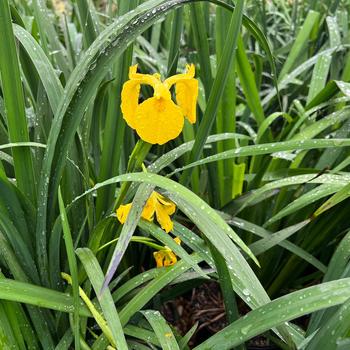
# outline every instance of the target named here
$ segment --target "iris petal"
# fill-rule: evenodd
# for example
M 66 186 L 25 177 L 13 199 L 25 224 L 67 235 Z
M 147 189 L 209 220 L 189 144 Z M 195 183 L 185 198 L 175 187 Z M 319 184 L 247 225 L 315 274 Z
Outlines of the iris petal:
M 157 268 L 170 266 L 174 265 L 177 261 L 177 258 L 175 254 L 169 249 L 165 249 L 153 253 L 153 255 L 156 261 L 157 267 Z
M 158 144 L 162 145 L 170 140 L 175 139 L 180 133 L 183 127 L 184 121 L 182 111 L 173 101 L 162 98 L 158 98 L 152 97 L 141 103 L 137 109 L 135 124 L 135 128 L 141 139 L 152 144 Z
M 160 225 L 164 230 L 165 232 L 169 233 L 173 228 L 173 223 L 170 218 L 169 215 L 161 204 L 157 204 L 155 209 L 156 213 L 157 220 Z
M 131 203 L 124 205 L 122 205 L 117 209 L 116 214 L 118 219 L 122 224 L 125 223 L 126 220 L 129 213 L 131 209 Z
M 163 196 L 160 194 L 155 192 L 157 196 L 157 200 L 162 204 L 164 209 L 167 213 L 168 215 L 172 215 L 174 213 L 176 209 L 176 204 L 171 201 L 167 199 Z
M 148 221 L 153 221 L 154 217 L 156 203 L 155 192 L 152 192 L 151 196 L 150 197 L 147 201 L 144 208 L 143 207 L 142 215 L 140 216 Z
M 198 95 L 198 81 L 195 79 L 190 79 L 188 80 L 183 80 L 176 83 L 176 98 L 178 106 L 183 110 L 184 115 L 192 124 L 196 122 L 196 107 Z
M 138 102 L 140 91 L 140 85 L 138 81 L 130 80 L 124 83 L 121 95 L 121 109 L 124 118 L 127 123 L 131 128 L 135 129 L 136 115 L 136 111 L 138 106 Z
M 154 252 L 153 255 L 156 261 L 157 267 L 158 268 L 163 267 L 163 263 L 165 256 L 165 255 L 164 251 L 156 251 L 158 252 Z
M 141 214 L 142 218 L 148 221 L 154 221 L 154 214 L 156 214 L 157 220 L 161 227 L 168 233 L 173 229 L 173 223 L 170 217 L 176 210 L 176 204 L 166 198 L 160 194 L 154 191 L 149 198 L 146 203 Z M 125 205 L 121 205 L 117 210 L 116 214 L 118 219 L 121 223 L 125 223 L 126 220 L 131 208 L 132 203 L 130 203 Z
M 167 254 L 165 255 L 164 264 L 165 267 L 174 265 L 177 261 L 177 258 L 175 254 L 171 251 L 167 251 Z

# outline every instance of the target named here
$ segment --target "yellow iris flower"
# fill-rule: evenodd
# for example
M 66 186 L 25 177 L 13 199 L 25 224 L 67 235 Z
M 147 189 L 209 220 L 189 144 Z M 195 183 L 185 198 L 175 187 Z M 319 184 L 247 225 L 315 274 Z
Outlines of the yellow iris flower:
M 165 246 L 164 249 L 153 253 L 155 260 L 156 260 L 157 268 L 161 267 L 165 267 L 173 265 L 177 262 L 177 258 L 175 254 L 169 247 Z M 177 237 L 173 240 L 178 244 L 181 245 L 181 241 L 179 237 Z
M 173 229 L 173 223 L 169 217 L 175 212 L 176 206 L 174 203 L 157 192 L 153 191 L 146 203 L 143 209 L 141 216 L 144 220 L 153 221 L 155 213 L 158 222 L 164 230 L 168 233 Z M 131 208 L 132 203 L 125 204 L 127 205 L 122 205 L 117 209 L 116 214 L 119 221 L 123 224 L 126 220 Z
M 125 120 L 129 126 L 135 130 L 142 140 L 152 144 L 163 144 L 177 137 L 183 129 L 184 121 L 184 116 L 193 124 L 196 120 L 196 107 L 198 95 L 198 81 L 194 79 L 195 73 L 195 65 L 187 65 L 187 69 L 186 73 L 172 76 L 161 82 L 159 74 L 150 75 L 137 73 L 137 65 L 131 66 L 129 70 L 129 80 L 124 83 L 121 95 L 121 109 Z M 140 87 L 142 83 L 152 86 L 154 93 L 152 97 L 139 104 Z M 176 100 L 177 104 L 174 103 L 171 96 L 170 89 L 175 84 Z
M 57 15 L 61 15 L 66 12 L 66 2 L 62 0 L 53 0 L 52 5 L 53 3 L 53 7 Z

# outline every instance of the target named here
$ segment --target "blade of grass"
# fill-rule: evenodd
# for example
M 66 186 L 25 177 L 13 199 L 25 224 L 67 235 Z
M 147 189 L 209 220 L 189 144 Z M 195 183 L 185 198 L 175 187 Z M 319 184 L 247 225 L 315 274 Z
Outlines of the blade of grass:
M 160 269 L 162 271 L 157 278 L 156 278 L 146 286 L 124 306 L 120 313 L 120 318 L 123 325 L 127 324 L 127 323 L 134 314 L 142 309 L 158 292 L 172 281 L 183 273 L 191 267 L 184 261 L 180 260 L 174 265 L 169 267 Z M 198 263 L 202 260 L 196 256 L 192 256 L 193 260 Z
M 161 315 L 159 311 L 147 310 L 141 312 L 150 324 L 158 338 L 160 343 L 161 348 L 165 350 L 179 350 L 179 346 L 171 329 L 165 320 Z
M 0 299 L 24 303 L 63 312 L 74 313 L 74 303 L 73 298 L 66 294 L 42 287 L 5 278 L 0 280 Z M 79 310 L 81 316 L 88 317 L 92 316 L 83 304 L 81 303 Z
M 40 45 L 37 42 L 28 32 L 21 27 L 17 25 L 13 25 L 14 34 L 19 41 L 30 57 L 38 73 L 47 95 L 53 112 L 55 113 L 58 108 L 60 100 L 63 94 L 63 88 L 61 83 L 58 78 L 53 66 L 51 64 Z
M 349 256 L 350 242 L 350 232 L 348 232 L 341 241 L 333 254 L 322 282 L 326 282 L 340 279 L 341 278 L 348 277 L 349 273 L 348 267 L 350 255 Z M 322 310 L 312 314 L 307 330 L 307 334 L 310 335 L 319 329 L 323 327 L 325 323 L 329 320 L 334 310 Z
M 0 52 L 6 52 L 6 55 L 0 55 L 0 70 L 2 82 L 2 89 L 4 97 L 4 103 L 6 110 L 7 122 L 10 142 L 25 141 L 29 141 L 29 136 L 27 126 L 27 121 L 25 111 L 25 106 L 18 59 L 16 49 L 8 0 L 0 2 L 0 31 L 6 40 L 0 40 Z M 17 183 L 19 188 L 32 202 L 36 202 L 36 181 L 34 177 L 34 170 L 30 150 L 26 148 L 13 150 L 13 157 Z
M 98 35 L 99 33 L 99 29 L 97 26 L 97 22 L 94 22 L 90 11 L 91 11 L 91 7 L 94 6 L 93 3 L 88 0 L 77 0 L 76 2 L 78 10 L 78 14 L 82 32 L 83 33 L 84 43 L 85 47 L 87 48 L 91 45 Z
M 182 350 L 186 349 L 188 343 L 191 338 L 196 331 L 198 327 L 198 322 L 196 322 L 191 328 L 183 337 L 179 342 L 179 344 L 180 350 Z
M 38 338 L 44 349 L 53 349 L 53 340 L 47 320 L 43 312 L 33 307 L 28 305 L 27 308 L 34 328 L 36 332 Z M 0 233 L 0 239 L 1 245 L 0 254 L 6 263 L 15 279 L 20 280 L 18 281 L 28 282 L 28 278 L 21 267 L 15 254 L 1 232 Z M 14 301 L 22 301 L 16 299 L 16 295 L 15 293 L 13 296 L 15 299 L 7 299 Z M 0 275 L 2 278 L 3 276 L 1 273 Z M 33 338 L 33 342 L 35 342 L 34 337 Z M 23 290 L 23 285 L 21 287 Z M 14 292 L 12 289 L 12 293 Z
M 74 247 L 72 237 L 64 204 L 60 188 L 59 189 L 58 198 L 59 204 L 61 223 L 64 235 L 64 238 L 68 260 L 70 272 L 72 277 L 72 286 L 74 305 L 74 329 L 75 349 L 80 349 L 80 332 L 79 309 L 80 303 L 79 292 L 78 271 L 76 257 L 75 259 Z
M 103 273 L 99 264 L 96 258 L 91 251 L 87 248 L 78 248 L 76 252 L 84 267 L 87 273 L 92 284 L 108 324 L 112 332 L 115 344 L 117 345 L 118 349 L 124 350 L 128 349 L 119 316 L 114 303 L 111 295 L 108 288 L 105 289 L 101 292 L 102 287 L 104 278 Z
M 320 148 L 337 147 L 343 147 L 350 146 L 350 141 L 347 139 L 335 139 L 331 140 L 323 139 L 311 139 L 313 140 L 295 141 L 290 141 L 271 143 L 256 145 L 246 146 L 223 152 L 222 153 L 207 157 L 189 164 L 181 168 L 175 169 L 169 176 L 181 171 L 197 166 L 224 159 L 229 159 L 244 156 L 259 155 L 272 153 L 286 151 L 307 150 Z
M 331 55 L 325 55 L 319 57 L 314 67 L 310 84 L 310 86 L 307 98 L 306 104 L 309 105 L 310 103 L 325 86 L 326 85 L 327 77 L 329 73 L 329 70 L 332 59 Z
M 235 132 L 236 126 L 236 86 L 235 82 L 236 78 L 236 62 L 235 59 L 230 70 L 229 75 L 218 110 L 216 121 L 216 133 L 231 132 Z M 231 161 L 223 161 L 217 163 L 217 179 L 225 179 L 222 181 L 217 181 L 217 186 L 219 187 L 220 201 L 220 207 L 232 199 L 232 192 L 228 189 L 233 187 L 234 177 L 233 167 Z M 216 53 L 216 65 L 218 65 L 221 58 L 227 33 L 226 32 L 227 28 L 229 25 L 232 14 L 228 13 L 225 9 L 218 7 L 216 9 L 215 33 Z M 220 142 L 216 146 L 217 151 L 220 152 L 237 147 L 235 141 L 231 140 L 232 141 Z
M 323 273 L 326 273 L 327 268 L 324 264 L 306 251 L 293 243 L 286 240 L 279 242 L 280 246 L 288 250 L 294 254 L 307 262 L 312 265 Z M 264 238 L 268 238 L 273 234 L 262 227 L 237 217 L 228 220 L 228 223 L 236 227 L 252 233 L 260 237 Z
M 64 48 L 59 39 L 56 31 L 52 22 L 48 20 L 49 16 L 49 11 L 44 0 L 33 0 L 33 5 L 34 15 L 36 19 L 40 35 L 41 44 L 45 53 L 47 57 L 53 57 L 53 60 L 57 62 L 59 68 L 64 74 L 67 81 L 70 74 L 71 68 L 68 62 L 66 53 Z
M 346 185 L 336 193 L 319 207 L 313 214 L 313 218 L 315 218 L 339 203 L 350 197 L 350 183 Z
M 253 72 L 250 66 L 249 62 L 248 57 L 245 50 L 243 41 L 240 35 L 238 39 L 237 54 L 237 70 L 240 82 L 242 86 L 247 102 L 247 104 L 252 114 L 254 115 L 257 125 L 260 126 L 263 122 L 265 118 L 263 109 L 261 103 Z
M 164 231 L 153 223 L 149 222 L 145 220 L 141 220 L 138 224 L 141 229 L 150 234 L 160 241 L 166 246 L 170 248 L 174 253 L 182 259 L 186 261 L 199 275 L 205 279 L 208 279 L 207 275 L 205 274 L 199 266 L 193 263 L 192 259 L 188 253 L 179 245 L 168 235 L 164 235 Z
M 300 29 L 298 34 L 295 40 L 288 56 L 283 66 L 279 75 L 279 81 L 281 81 L 290 71 L 294 66 L 299 58 L 306 45 L 312 30 L 319 20 L 320 16 L 319 12 L 313 11 L 309 11 L 307 15 L 303 25 Z
M 159 173 L 163 169 L 168 166 L 179 158 L 187 152 L 191 151 L 195 141 L 189 141 L 175 148 L 164 154 L 156 160 L 150 165 L 148 166 L 147 171 L 154 173 Z M 224 134 L 210 135 L 207 139 L 205 145 L 210 145 L 211 143 L 228 140 L 250 140 L 250 137 L 245 135 L 234 133 L 222 133 Z
M 265 225 L 267 226 L 279 220 L 284 217 L 293 213 L 296 211 L 301 209 L 307 206 L 320 199 L 330 195 L 340 190 L 343 186 L 340 184 L 323 184 L 309 191 L 298 198 L 292 202 L 282 209 L 267 221 Z
M 315 335 L 311 340 L 307 346 L 307 350 L 315 350 L 319 349 L 323 344 L 327 344 L 327 350 L 338 350 L 338 341 L 342 339 L 347 337 L 349 332 L 350 326 L 350 313 L 349 309 L 350 305 L 350 299 L 348 299 L 327 321 L 318 331 Z
M 168 58 L 167 72 L 167 76 L 171 76 L 176 74 L 177 66 L 180 53 L 180 41 L 183 24 L 183 7 L 174 11 L 172 19 L 171 33 L 170 40 Z
M 204 16 L 204 12 L 203 5 L 200 3 L 196 4 L 192 4 L 190 8 L 191 22 L 191 28 L 193 33 L 194 41 L 197 53 L 197 57 L 200 64 L 200 76 L 203 83 L 204 88 L 206 97 L 208 97 L 210 93 L 213 81 L 211 66 L 210 57 L 210 53 L 206 25 Z
M 322 55 L 332 54 L 338 51 L 344 50 L 344 46 L 339 46 L 341 47 L 327 49 L 320 52 L 313 56 L 302 64 L 300 65 L 282 79 L 278 84 L 279 91 L 285 88 L 294 81 L 295 78 L 307 70 L 314 65 L 317 61 L 319 57 L 324 56 Z M 262 102 L 263 106 L 267 105 L 277 94 L 277 92 L 276 87 L 263 98 Z
M 7 315 L 8 307 L 6 311 L 5 305 L 4 303 L 0 301 L 0 335 L 1 339 L 0 344 L 3 349 L 12 349 L 19 350 L 24 348 L 20 346 L 16 340 L 15 333 L 14 335 L 15 330 L 11 324 L 9 317 L 8 313 Z
M 342 81 L 330 80 L 323 89 L 319 91 L 313 99 L 307 104 L 306 109 L 310 109 L 326 101 L 327 101 L 338 93 L 340 92 L 349 97 L 350 93 L 350 83 L 347 83 Z
M 259 255 L 265 252 L 275 246 L 286 240 L 292 235 L 299 231 L 302 228 L 310 222 L 310 219 L 306 220 L 304 220 L 304 221 L 281 230 L 273 234 L 268 237 L 264 238 L 253 243 L 249 246 L 255 255 Z

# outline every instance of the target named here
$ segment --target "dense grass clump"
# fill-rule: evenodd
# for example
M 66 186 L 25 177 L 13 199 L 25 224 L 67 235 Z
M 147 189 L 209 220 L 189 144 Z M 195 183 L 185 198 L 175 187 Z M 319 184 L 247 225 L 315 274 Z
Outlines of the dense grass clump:
M 350 50 L 350 7 L 347 1 L 249 0 L 75 0 L 0 0 L 0 349 L 136 349 L 248 349 L 259 342 L 277 349 L 337 350 L 350 348 L 349 206 L 350 188 Z M 197 315 L 191 319 L 188 310 Z

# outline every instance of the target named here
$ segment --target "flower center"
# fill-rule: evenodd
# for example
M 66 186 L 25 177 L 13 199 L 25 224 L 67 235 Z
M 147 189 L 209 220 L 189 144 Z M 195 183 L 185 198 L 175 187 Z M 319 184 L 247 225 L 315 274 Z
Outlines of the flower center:
M 158 82 L 154 87 L 154 97 L 157 99 L 162 99 L 162 98 L 167 100 L 171 100 L 171 96 L 170 92 L 166 86 L 161 82 Z

